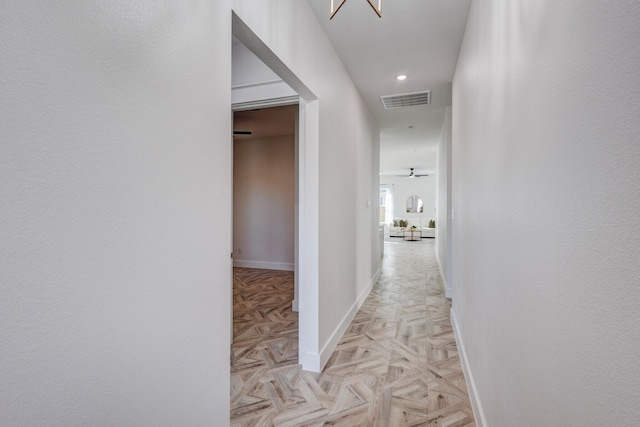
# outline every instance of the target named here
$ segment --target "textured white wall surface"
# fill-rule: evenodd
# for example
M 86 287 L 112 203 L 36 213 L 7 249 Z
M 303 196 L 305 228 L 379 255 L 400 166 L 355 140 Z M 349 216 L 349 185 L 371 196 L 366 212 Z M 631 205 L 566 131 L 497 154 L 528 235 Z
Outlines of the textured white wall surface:
M 356 231 L 356 296 L 359 300 L 360 306 L 379 277 L 381 253 L 378 200 L 379 194 L 379 169 L 380 165 L 379 130 L 368 121 L 366 116 L 360 116 L 360 122 L 356 124 L 356 193 L 354 201 L 356 219 L 355 223 Z
M 282 79 L 273 71 L 252 52 L 240 42 L 234 40 L 232 47 L 232 87 L 237 86 L 242 86 L 246 85 L 255 86 L 261 83 L 269 82 Z
M 0 9 L 0 207 L 0 423 L 4 426 L 92 426 L 227 425 L 229 415 L 230 237 L 230 209 L 219 208 L 230 204 L 231 117 L 230 113 L 231 11 L 230 0 L 177 3 L 148 1 L 124 2 L 2 2 Z
M 257 268 L 293 270 L 294 260 L 295 204 L 294 206 L 295 184 L 294 135 L 281 137 L 246 139 L 236 139 L 234 143 L 234 205 L 233 220 L 234 260 L 236 265 Z
M 358 290 L 363 289 L 371 279 L 379 267 L 379 250 L 377 242 L 377 216 L 371 208 L 365 208 L 365 201 L 376 196 L 378 189 L 378 160 L 379 140 L 377 126 L 345 69 L 326 37 L 307 2 L 296 0 L 233 0 L 233 8 L 235 13 L 279 59 L 318 99 L 319 117 L 319 249 L 319 287 L 312 292 L 312 305 L 318 308 L 317 317 L 318 335 L 309 346 L 301 350 L 324 358 L 331 354 L 333 342 L 341 335 L 340 330 L 348 321 L 357 302 Z M 372 168 L 363 168 L 359 156 L 370 156 Z M 357 257 L 361 251 L 369 254 L 375 251 L 375 256 Z M 368 277 L 357 273 L 369 268 Z M 362 224 L 365 235 L 359 233 Z M 360 270 L 362 262 L 367 266 Z M 304 313 L 301 307 L 301 320 Z
M 480 0 L 473 2 L 453 85 L 453 134 L 454 282 L 453 311 L 486 424 L 492 427 L 533 426 L 632 426 L 640 420 L 640 365 L 637 360 L 640 347 L 640 245 L 636 230 L 640 229 L 640 45 L 640 6 L 634 1 L 583 2 L 578 0 L 521 2 Z
M 436 185 L 436 202 L 437 206 L 436 211 L 436 238 L 435 249 L 437 258 L 445 283 L 445 291 L 447 298 L 452 296 L 452 283 L 450 271 L 450 251 L 451 229 L 450 225 L 451 211 L 451 144 L 452 108 L 447 106 L 438 147 Z
M 298 94 L 290 87 L 276 74 L 245 46 L 242 43 L 236 42 L 232 45 L 232 103 L 252 102 L 257 100 L 274 99 L 278 98 L 295 96 Z

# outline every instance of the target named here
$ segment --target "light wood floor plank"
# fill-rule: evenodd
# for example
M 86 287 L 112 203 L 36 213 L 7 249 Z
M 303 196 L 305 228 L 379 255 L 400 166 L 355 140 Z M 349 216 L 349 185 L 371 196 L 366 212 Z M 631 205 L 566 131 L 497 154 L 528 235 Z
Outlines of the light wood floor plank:
M 231 425 L 235 427 L 262 426 L 294 426 L 405 427 L 412 426 L 443 427 L 475 427 L 473 416 L 449 317 L 449 302 L 445 298 L 433 250 L 433 240 L 417 242 L 386 242 L 382 276 L 359 311 L 321 373 L 317 374 L 303 371 L 297 361 L 298 345 L 298 315 L 290 309 L 293 298 L 293 272 L 234 268 L 234 339 L 231 358 Z

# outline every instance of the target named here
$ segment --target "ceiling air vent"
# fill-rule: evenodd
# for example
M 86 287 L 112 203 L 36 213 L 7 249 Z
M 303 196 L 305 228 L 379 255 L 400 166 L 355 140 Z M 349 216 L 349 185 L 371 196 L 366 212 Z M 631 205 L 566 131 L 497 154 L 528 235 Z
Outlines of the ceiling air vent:
M 426 91 L 396 95 L 380 96 L 385 109 L 393 109 L 417 106 L 430 104 L 430 98 L 431 90 Z

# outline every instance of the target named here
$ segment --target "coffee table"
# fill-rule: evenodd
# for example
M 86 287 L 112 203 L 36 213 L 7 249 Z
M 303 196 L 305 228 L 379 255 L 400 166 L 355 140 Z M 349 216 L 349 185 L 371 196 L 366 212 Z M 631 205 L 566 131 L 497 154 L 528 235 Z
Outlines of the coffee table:
M 421 230 L 417 228 L 416 229 L 406 228 L 403 231 L 403 239 L 406 241 L 417 241 L 421 240 Z

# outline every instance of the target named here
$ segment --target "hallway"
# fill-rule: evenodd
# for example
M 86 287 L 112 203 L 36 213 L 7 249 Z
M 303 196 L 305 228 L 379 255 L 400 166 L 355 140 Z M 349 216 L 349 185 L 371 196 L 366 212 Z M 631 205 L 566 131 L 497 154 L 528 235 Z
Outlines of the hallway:
M 441 280 L 434 253 L 434 241 L 406 242 L 394 239 L 385 243 L 385 253 L 381 277 L 341 340 L 322 373 L 316 374 L 303 371 L 297 363 L 297 314 L 290 310 L 293 295 L 293 275 L 289 272 L 247 269 L 234 269 L 234 340 L 232 348 L 231 387 L 231 426 L 319 426 L 326 425 L 391 427 L 396 426 L 475 426 L 449 317 L 449 302 L 444 298 Z

